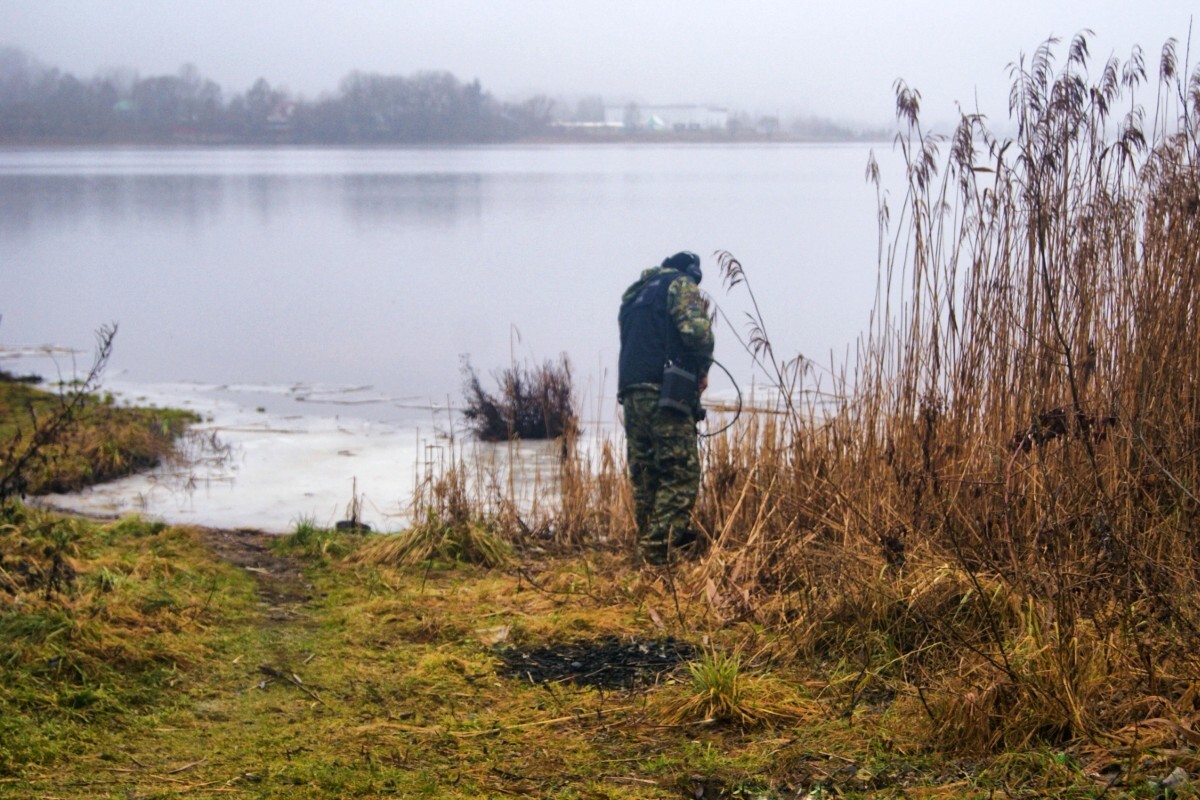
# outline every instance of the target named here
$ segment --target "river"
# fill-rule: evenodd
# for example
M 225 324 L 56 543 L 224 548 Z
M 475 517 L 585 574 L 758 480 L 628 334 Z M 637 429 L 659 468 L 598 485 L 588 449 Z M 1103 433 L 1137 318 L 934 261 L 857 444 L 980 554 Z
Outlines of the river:
M 145 477 L 65 501 L 113 511 L 137 510 L 179 521 L 285 530 L 299 518 L 334 519 L 356 490 L 372 501 L 378 526 L 399 525 L 412 487 L 453 428 L 465 358 L 485 377 L 514 361 L 531 365 L 566 353 L 573 365 L 585 420 L 593 433 L 610 430 L 615 406 L 616 312 L 620 294 L 642 269 L 683 248 L 702 254 L 706 288 L 719 307 L 717 356 L 744 388 L 759 380 L 739 342 L 752 301 L 745 286 L 725 290 L 712 253 L 727 250 L 741 260 L 778 355 L 804 354 L 821 364 L 842 363 L 865 327 L 874 297 L 878 257 L 875 189 L 864 180 L 869 144 L 583 145 L 379 149 L 0 149 L 0 368 L 66 378 L 87 364 L 94 330 L 112 321 L 120 326 L 104 386 L 129 402 L 159 402 L 196 407 L 238 452 L 236 470 L 191 479 L 188 493 L 145 484 Z M 890 178 L 900 177 L 895 155 L 887 144 L 872 146 Z M 713 395 L 730 396 L 733 387 L 725 376 L 714 376 Z M 77 350 L 74 356 L 29 353 L 42 345 Z

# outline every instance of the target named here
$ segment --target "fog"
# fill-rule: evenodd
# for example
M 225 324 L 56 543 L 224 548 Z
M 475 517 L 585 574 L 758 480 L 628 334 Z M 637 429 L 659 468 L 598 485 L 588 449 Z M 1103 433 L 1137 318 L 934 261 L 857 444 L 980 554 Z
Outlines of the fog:
M 0 44 L 19 47 L 43 62 L 84 77 L 119 67 L 143 74 L 174 74 L 183 63 L 192 63 L 229 92 L 245 90 L 259 77 L 309 98 L 332 90 L 351 69 L 406 75 L 422 70 L 446 70 L 465 80 L 477 79 L 501 100 L 541 94 L 568 99 L 600 94 L 607 102 L 710 103 L 761 114 L 814 114 L 869 126 L 889 124 L 894 112 L 893 83 L 900 78 L 921 91 L 928 120 L 955 118 L 957 102 L 999 121 L 1007 117 L 1008 65 L 1052 35 L 1067 39 L 1086 27 L 1094 32 L 1092 55 L 1100 64 L 1111 55 L 1125 60 L 1135 43 L 1144 48 L 1149 74 L 1155 74 L 1161 47 L 1170 36 L 1179 39 L 1182 61 L 1193 7 L 1183 0 L 1106 1 L 1024 0 L 987 4 L 959 0 L 817 3 L 788 0 L 571 0 L 438 0 L 361 0 L 337 5 L 319 0 L 106 0 L 0 0 Z

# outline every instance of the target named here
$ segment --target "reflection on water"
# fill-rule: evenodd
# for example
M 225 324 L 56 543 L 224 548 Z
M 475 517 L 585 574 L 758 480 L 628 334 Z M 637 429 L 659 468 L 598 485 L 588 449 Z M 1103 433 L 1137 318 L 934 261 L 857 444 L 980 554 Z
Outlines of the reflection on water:
M 352 175 L 337 179 L 342 197 L 344 211 L 356 222 L 407 222 L 411 224 L 445 227 L 465 218 L 478 218 L 482 212 L 481 189 L 482 177 L 477 174 L 433 174 L 426 175 Z
M 108 176 L 66 177 L 0 176 L 0 230 L 7 236 L 29 236 L 47 227 L 94 223 L 106 225 L 124 225 L 144 217 L 175 218 L 189 225 L 203 224 L 217 215 L 225 196 L 221 179 L 209 177 L 165 176 L 126 178 Z
M 293 213 L 292 204 L 305 203 L 337 208 L 354 224 L 378 222 L 446 227 L 465 217 L 478 217 L 481 212 L 481 175 L 442 175 L 394 175 L 292 176 L 254 175 L 238 177 L 195 175 L 118 176 L 0 176 L 0 231 L 9 236 L 26 237 L 48 227 L 92 222 L 117 228 L 148 221 L 191 227 L 219 224 L 223 214 L 253 210 L 256 220 L 265 225 Z

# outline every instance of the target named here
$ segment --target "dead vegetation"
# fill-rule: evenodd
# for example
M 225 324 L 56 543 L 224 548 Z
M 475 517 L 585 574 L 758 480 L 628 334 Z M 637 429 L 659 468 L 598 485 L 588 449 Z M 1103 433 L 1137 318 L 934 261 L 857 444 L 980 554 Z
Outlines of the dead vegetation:
M 513 553 L 510 538 L 502 534 L 500 520 L 481 511 L 477 504 L 473 504 L 467 488 L 465 464 L 459 462 L 437 470 L 431 469 L 413 497 L 413 525 L 397 533 L 373 538 L 353 556 L 356 563 L 398 566 L 415 566 L 436 562 L 445 564 L 466 563 L 496 567 L 511 563 Z
M 881 277 L 878 307 L 851 374 L 828 386 L 802 357 L 775 373 L 780 390 L 797 401 L 780 418 L 759 416 L 709 449 L 701 516 L 715 543 L 703 567 L 710 597 L 724 615 L 747 613 L 788 633 L 799 654 L 861 665 L 861 682 L 844 687 L 852 707 L 867 684 L 881 686 L 912 714 L 926 720 L 929 742 L 955 752 L 988 752 L 1078 741 L 1121 751 L 1149 719 L 1167 719 L 1181 747 L 1200 718 L 1193 678 L 1200 670 L 1200 569 L 1195 488 L 1200 477 L 1200 354 L 1196 311 L 1200 297 L 1200 71 L 1186 74 L 1169 42 L 1158 65 L 1157 88 L 1147 109 L 1135 97 L 1148 81 L 1142 53 L 1106 62 L 1091 81 L 1086 33 L 1069 42 L 1061 65 L 1053 40 L 1013 67 L 1012 115 L 1019 128 L 1015 140 L 997 139 L 979 116 L 967 115 L 947 141 L 921 129 L 919 92 L 897 85 L 897 108 L 907 175 L 904 198 L 881 198 Z M 764 324 L 757 319 L 748 341 L 754 356 L 773 366 Z M 749 280 L 733 255 L 721 255 L 722 272 L 731 289 Z
M 540 366 L 531 367 L 514 363 L 494 376 L 500 388 L 497 394 L 485 389 L 470 362 L 465 360 L 463 366 L 465 407 L 463 413 L 468 425 L 481 441 L 498 442 L 513 440 L 555 439 L 576 432 L 578 422 L 573 400 L 570 365 L 565 355 L 556 362 L 547 361 Z

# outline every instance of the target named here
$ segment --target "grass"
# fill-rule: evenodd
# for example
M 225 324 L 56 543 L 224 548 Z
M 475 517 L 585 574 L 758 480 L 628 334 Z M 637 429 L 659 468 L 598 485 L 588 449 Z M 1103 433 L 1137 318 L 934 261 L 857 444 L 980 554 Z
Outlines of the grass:
M 671 588 L 662 577 L 632 570 L 626 557 L 606 553 L 537 559 L 509 569 L 400 567 L 355 558 L 371 541 L 355 533 L 323 532 L 327 547 L 290 546 L 312 589 L 308 601 L 264 604 L 254 591 L 254 574 L 213 559 L 199 530 L 167 527 L 132 518 L 108 526 L 48 516 L 16 507 L 7 518 L 10 537 L 63 524 L 71 529 L 73 581 L 47 599 L 40 585 L 0 592 L 6 651 L 0 662 L 0 719 L 5 727 L 0 765 L 0 797 L 117 798 L 215 792 L 270 798 L 325 796 L 471 798 L 523 794 L 552 798 L 796 797 L 978 797 L 1031 784 L 1061 796 L 1098 796 L 1082 749 L 1025 749 L 1024 756 L 964 762 L 924 747 L 915 719 L 883 704 L 863 704 L 848 717 L 834 681 L 807 665 L 782 660 L 787 641 L 748 622 L 720 625 L 702 605 L 690 604 L 673 623 Z M 531 646 L 590 637 L 674 635 L 709 641 L 707 655 L 648 689 L 606 692 L 567 683 L 539 685 L 497 675 L 495 629 L 506 628 L 506 646 Z M 1166 755 L 1121 773 L 1125 788 L 1171 769 Z M 702 695 L 715 702 L 681 715 L 668 713 L 673 703 Z
M 461 562 L 491 566 L 502 566 L 512 560 L 512 547 L 494 533 L 494 525 L 484 520 L 467 520 L 454 524 L 447 524 L 431 515 L 424 520 L 399 533 L 374 538 L 358 552 L 358 559 L 363 563 L 386 564 L 397 566 L 415 566 L 423 564 L 450 564 Z
M 230 589 L 240 582 L 226 568 L 197 557 L 201 547 L 194 533 L 132 518 L 104 527 L 8 504 L 0 515 L 0 665 L 4 675 L 0 695 L 5 734 L 0 740 L 0 776 L 36 768 L 73 755 L 83 743 L 120 721 L 152 712 L 181 680 L 183 672 L 207 659 L 204 627 L 231 608 Z M 55 562 L 66 563 L 57 580 L 50 580 Z
M 392 539 L 318 530 L 305 520 L 280 547 L 304 565 L 309 601 L 256 600 L 250 580 L 195 547 L 199 533 L 130 522 L 101 527 L 8 507 L 0 542 L 0 719 L 5 731 L 0 792 L 14 796 L 107 797 L 217 791 L 261 796 L 550 797 L 1196 797 L 1189 777 L 1200 774 L 1200 556 L 1195 537 L 1200 511 L 1200 373 L 1196 310 L 1200 305 L 1200 71 L 1184 75 L 1169 43 L 1147 115 L 1132 96 L 1148 82 L 1141 56 L 1089 72 L 1086 36 L 1068 43 L 1062 62 L 1049 42 L 1013 70 L 1014 140 L 999 139 L 972 115 L 945 141 L 921 128 L 918 93 L 897 86 L 906 195 L 880 204 L 880 301 L 855 363 L 829 372 L 773 352 L 764 320 L 754 315 L 744 342 L 783 400 L 709 442 L 697 521 L 709 543 L 700 559 L 657 572 L 634 567 L 629 491 L 611 447 L 591 460 L 566 436 L 557 499 L 525 511 L 503 497 L 469 496 L 461 463 L 419 487 L 415 529 Z M 666 633 L 708 654 L 645 691 L 617 692 L 499 678 L 492 647 Z M 751 271 L 727 253 L 719 259 L 728 289 L 749 292 Z
M 168 409 L 129 408 L 116 406 L 111 395 L 88 395 L 78 412 L 76 423 L 43 449 L 42 455 L 24 477 L 25 491 L 31 495 L 76 491 L 86 486 L 113 479 L 152 467 L 174 454 L 174 441 L 188 425 L 199 420 L 190 412 Z M 40 422 L 51 418 L 64 402 L 62 396 L 33 387 L 28 381 L 3 378 L 0 382 L 0 459 L 0 470 L 6 461 L 19 459 Z
M 785 686 L 767 674 L 754 674 L 744 670 L 740 654 L 708 651 L 699 659 L 687 665 L 688 679 L 685 690 L 661 704 L 660 711 L 664 719 L 676 723 L 728 724 L 747 731 L 764 728 L 785 728 L 822 715 L 817 704 L 803 701 L 801 687 Z
M 312 517 L 303 517 L 295 523 L 293 531 L 290 535 L 280 538 L 277 544 L 277 549 L 282 552 L 302 555 L 310 559 L 319 561 L 342 557 L 351 551 L 349 540 L 335 530 L 320 528 Z

